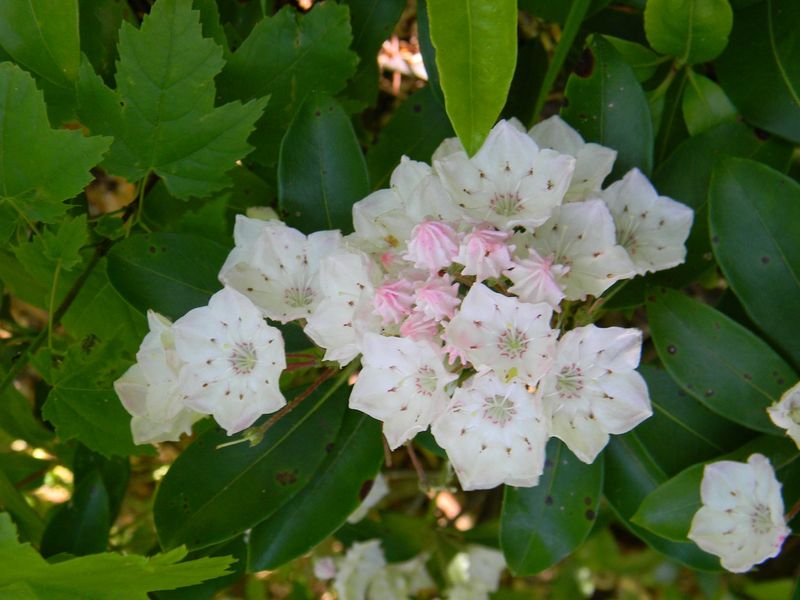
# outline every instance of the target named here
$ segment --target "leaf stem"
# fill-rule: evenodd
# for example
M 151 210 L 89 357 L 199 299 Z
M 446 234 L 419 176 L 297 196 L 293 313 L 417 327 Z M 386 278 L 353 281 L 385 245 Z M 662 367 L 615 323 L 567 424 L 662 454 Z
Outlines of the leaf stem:
M 80 274 L 66 294 L 58 307 L 49 318 L 49 323 L 56 326 L 70 307 L 85 283 L 100 260 L 108 251 L 113 244 L 112 240 L 106 240 L 95 248 L 95 253 L 84 271 Z M 28 364 L 32 356 L 46 340 L 51 327 L 39 332 L 22 355 L 12 365 L 0 382 L 0 395 L 11 384 Z
M 48 312 L 48 325 L 47 329 L 48 335 L 48 348 L 52 351 L 52 333 L 54 324 L 53 321 L 53 314 L 58 284 L 62 263 L 61 257 L 57 261 L 53 277 Z
M 579 31 L 582 22 L 590 6 L 590 0 L 576 0 L 572 5 L 567 16 L 560 38 L 546 72 L 534 106 L 531 126 L 537 121 L 552 87 L 562 67 L 570 49 Z
M 800 500 L 799 498 L 786 514 L 785 519 L 787 524 L 792 521 L 797 514 L 800 513 Z

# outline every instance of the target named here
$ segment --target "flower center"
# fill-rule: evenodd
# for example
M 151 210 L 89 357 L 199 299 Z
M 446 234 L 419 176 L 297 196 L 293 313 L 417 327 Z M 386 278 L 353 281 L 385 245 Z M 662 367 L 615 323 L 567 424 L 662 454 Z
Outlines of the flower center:
M 584 382 L 581 368 L 574 363 L 563 366 L 560 370 L 556 378 L 555 388 L 559 392 L 559 396 L 563 398 L 567 397 L 572 398 L 577 397 L 583 388 Z
M 788 414 L 790 418 L 795 424 L 800 425 L 800 402 L 795 402 L 791 407 Z
M 435 371 L 431 367 L 423 366 L 417 372 L 415 379 L 415 385 L 417 393 L 423 396 L 428 397 L 432 396 L 436 390 L 437 384 L 437 379 Z
M 522 202 L 517 193 L 496 193 L 492 198 L 490 202 L 491 209 L 497 214 L 510 217 L 518 213 L 522 210 Z
M 773 530 L 773 525 L 769 508 L 765 505 L 761 503 L 755 505 L 750 515 L 752 531 L 760 536 L 768 533 Z
M 496 395 L 495 396 L 484 399 L 484 417 L 493 423 L 502 427 L 513 418 L 516 413 L 515 403 L 507 397 Z
M 255 348 L 251 342 L 244 342 L 238 343 L 234 346 L 233 352 L 230 357 L 230 362 L 233 369 L 236 374 L 248 374 L 253 370 L 257 363 L 257 354 Z
M 294 308 L 301 308 L 309 306 L 314 301 L 314 292 L 310 287 L 307 286 L 303 287 L 290 287 L 285 290 L 284 295 L 285 300 L 288 305 Z
M 497 346 L 500 351 L 500 355 L 505 358 L 517 359 L 523 356 L 527 350 L 529 341 L 523 332 L 516 328 L 508 328 L 499 335 Z

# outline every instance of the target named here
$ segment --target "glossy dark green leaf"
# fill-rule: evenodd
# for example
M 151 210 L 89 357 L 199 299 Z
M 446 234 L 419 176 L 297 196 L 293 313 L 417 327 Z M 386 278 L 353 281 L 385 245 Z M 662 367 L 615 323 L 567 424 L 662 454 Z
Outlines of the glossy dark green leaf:
M 648 0 L 644 13 L 644 22 L 646 34 L 651 47 L 660 53 L 673 56 L 682 63 L 693 64 L 709 61 L 718 56 L 726 47 L 733 20 L 733 13 L 728 0 Z
M 421 54 L 428 78 L 428 84 L 435 99 L 441 106 L 444 113 L 444 97 L 440 86 L 438 70 L 436 63 L 436 51 L 430 36 L 430 29 L 428 12 L 426 0 L 417 0 L 417 20 L 418 38 Z
M 53 513 L 42 536 L 40 551 L 46 557 L 64 553 L 80 556 L 102 552 L 106 550 L 108 543 L 108 535 L 111 525 L 111 518 L 109 508 L 109 497 L 102 478 L 97 470 L 93 472 L 78 482 L 69 501 L 53 509 Z
M 588 141 L 599 143 L 617 150 L 618 155 L 612 177 L 616 178 L 635 166 L 649 174 L 653 163 L 653 132 L 650 111 L 643 91 L 633 71 L 610 42 L 600 35 L 594 35 L 589 38 L 582 57 L 567 82 L 565 93 L 567 103 L 560 115 Z
M 378 53 L 384 41 L 389 39 L 395 26 L 407 4 L 405 0 L 344 0 L 349 8 L 353 39 L 351 47 L 360 57 L 357 70 L 346 91 L 349 96 L 361 101 L 370 106 L 374 105 L 378 95 L 378 86 L 379 72 L 377 60 Z
M 563 24 L 566 20 L 571 7 L 574 3 L 574 0 L 562 0 L 558 2 L 553 2 L 550 0 L 519 0 L 518 4 L 520 9 L 528 12 L 546 21 L 555 22 Z M 597 12 L 612 2 L 609 0 L 592 0 L 587 14 L 592 14 Z
M 201 548 L 225 541 L 256 525 L 274 513 L 308 484 L 325 456 L 325 448 L 335 440 L 345 408 L 349 389 L 340 375 L 334 382 L 322 386 L 295 408 L 272 425 L 258 444 L 253 447 L 246 442 L 218 449 L 218 445 L 232 441 L 222 430 L 216 428 L 201 436 L 178 457 L 162 481 L 155 498 L 154 515 L 160 543 L 165 548 L 171 548 L 184 544 L 191 548 Z
M 687 84 L 682 97 L 682 110 L 687 129 L 691 135 L 696 135 L 726 121 L 734 118 L 737 113 L 736 109 L 718 84 L 703 76 L 689 71 Z
M 248 553 L 248 569 L 252 571 L 275 568 L 303 554 L 332 534 L 360 504 L 364 490 L 368 488 L 375 476 L 383 460 L 383 446 L 380 423 L 363 413 L 351 410 L 347 412 L 335 442 L 325 449 L 327 455 L 309 483 L 286 505 L 253 529 L 249 538 Z
M 731 451 L 742 444 L 753 433 L 748 430 L 712 412 L 681 389 L 664 370 L 643 364 L 638 369 L 647 383 L 654 414 L 636 428 L 642 443 L 658 465 L 667 475 L 671 476 L 691 465 Z
M 501 116 L 507 120 L 515 117 L 525 124 L 536 122 L 535 107 L 537 96 L 544 82 L 548 67 L 548 55 L 539 37 L 526 40 L 520 44 L 514 75 L 505 105 Z
M 794 0 L 767 0 L 737 11 L 729 46 L 715 63 L 715 69 L 723 88 L 735 105 L 749 122 L 761 128 L 796 142 L 800 142 L 800 29 L 796 26 L 800 19 L 800 4 Z
M 470 156 L 478 150 L 503 108 L 514 72 L 517 48 L 517 4 L 515 0 L 498 0 L 488 3 L 481 0 L 427 0 L 427 5 L 431 39 L 436 50 L 436 61 L 447 112 L 459 138 Z
M 686 70 L 681 70 L 674 78 L 664 94 L 658 99 L 659 89 L 647 93 L 648 99 L 653 117 L 653 122 L 655 137 L 655 150 L 654 154 L 655 164 L 661 164 L 677 146 L 681 142 L 689 136 L 682 114 L 682 101 L 688 79 Z
M 0 507 L 12 516 L 26 538 L 37 544 L 41 538 L 45 525 L 41 517 L 27 502 L 25 498 L 10 479 L 4 470 L 0 470 Z
M 334 94 L 342 90 L 356 69 L 358 57 L 350 48 L 352 36 L 348 7 L 332 2 L 317 3 L 307 14 L 301 14 L 292 7 L 286 6 L 274 15 L 260 21 L 230 59 L 217 80 L 221 96 L 226 99 L 236 98 L 241 100 L 269 96 L 269 107 L 258 124 L 253 139 L 257 147 L 251 157 L 263 164 L 276 165 L 282 137 L 297 110 L 308 94 L 314 91 L 323 91 Z
M 693 542 L 675 542 L 654 534 L 630 522 L 630 519 L 646 496 L 667 480 L 667 476 L 658 467 L 647 452 L 634 432 L 621 436 L 613 436 L 604 454 L 605 460 L 604 495 L 609 504 L 630 530 L 654 549 L 687 566 L 702 571 L 720 571 L 719 559 L 699 549 Z
M 78 0 L 0 0 L 0 46 L 18 63 L 53 84 L 62 87 L 70 87 L 77 78 L 80 56 L 78 18 Z
M 430 87 L 426 87 L 409 97 L 394 114 L 388 124 L 383 128 L 374 144 L 367 150 L 366 161 L 373 190 L 389 186 L 391 174 L 403 155 L 415 160 L 430 162 L 433 152 L 445 138 L 453 136 L 453 131 L 443 107 L 435 98 Z
M 352 205 L 370 192 L 365 161 L 350 120 L 339 104 L 327 94 L 314 94 L 307 99 L 292 122 L 281 144 L 278 172 L 279 206 L 285 214 L 287 223 L 307 233 L 325 229 L 340 229 L 344 234 L 352 231 Z
M 75 482 L 79 482 L 97 472 L 101 478 L 109 498 L 109 510 L 112 523 L 116 518 L 127 490 L 130 476 L 130 465 L 128 457 L 115 457 L 107 458 L 79 444 L 75 451 L 72 463 L 72 469 Z
M 705 464 L 697 464 L 686 469 L 671 479 L 661 484 L 644 499 L 632 521 L 658 535 L 674 541 L 686 541 L 693 516 L 701 506 L 700 490 Z M 751 454 L 760 453 L 768 457 L 780 480 L 780 472 L 800 458 L 795 444 L 787 438 L 763 436 L 728 454 L 720 457 L 716 460 L 746 461 Z
M 710 227 L 715 255 L 728 281 L 750 317 L 793 362 L 796 366 L 800 366 L 800 323 L 796 317 L 800 288 L 800 185 L 793 179 L 755 161 L 736 159 L 729 159 L 718 165 L 714 172 L 709 192 L 710 212 Z
M 663 60 L 659 55 L 643 45 L 629 40 L 607 35 L 605 39 L 611 43 L 627 63 L 631 66 L 638 81 L 645 82 L 653 76 Z
M 707 304 L 692 299 L 677 291 L 663 289 L 658 291 L 654 290 L 648 295 L 647 311 L 652 337 L 660 358 L 671 375 L 686 391 L 713 411 L 750 429 L 778 435 L 784 434 L 770 421 L 765 409 L 779 398 L 797 377 L 789 365 L 762 340 L 745 328 Z
M 185 234 L 155 233 L 133 236 L 115 245 L 108 257 L 108 275 L 112 285 L 125 300 L 141 312 L 151 309 L 175 320 L 193 308 L 206 304 L 211 295 L 221 288 L 217 275 L 228 253 L 226 248 L 195 235 Z
M 505 487 L 501 521 L 500 540 L 504 555 L 509 566 L 516 575 L 533 575 L 553 565 L 579 547 L 588 535 L 595 521 L 603 486 L 603 462 L 601 457 L 591 464 L 585 464 L 575 457 L 560 440 L 552 438 L 548 444 L 545 469 L 537 486 L 528 488 Z

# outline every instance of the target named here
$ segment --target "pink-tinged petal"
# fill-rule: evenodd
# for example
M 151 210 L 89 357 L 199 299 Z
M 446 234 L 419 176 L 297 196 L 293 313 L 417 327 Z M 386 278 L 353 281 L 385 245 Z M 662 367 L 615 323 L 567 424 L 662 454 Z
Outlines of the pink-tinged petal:
M 429 270 L 432 274 L 450 266 L 458 253 L 459 243 L 458 236 L 453 228 L 446 223 L 437 221 L 426 221 L 415 226 L 408 242 L 407 251 L 403 258 L 413 263 L 415 267 Z

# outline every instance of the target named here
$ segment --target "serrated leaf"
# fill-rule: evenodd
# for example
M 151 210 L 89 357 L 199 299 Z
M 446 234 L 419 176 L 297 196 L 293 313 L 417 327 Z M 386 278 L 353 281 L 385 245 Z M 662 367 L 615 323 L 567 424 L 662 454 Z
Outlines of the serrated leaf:
M 244 42 L 232 56 L 217 80 L 222 98 L 243 100 L 270 95 L 270 107 L 258 124 L 254 138 L 257 148 L 252 157 L 265 165 L 274 165 L 277 161 L 281 139 L 295 112 L 311 91 L 322 91 L 334 94 L 342 90 L 355 71 L 359 57 L 349 49 L 352 39 L 348 8 L 333 2 L 317 3 L 307 14 L 301 15 L 292 7 L 284 7 L 273 16 L 265 18 L 257 24 Z
M 568 103 L 561 112 L 561 116 L 580 132 L 587 142 L 595 142 L 615 149 L 619 152 L 611 178 L 621 176 L 634 166 L 649 174 L 653 163 L 653 132 L 650 111 L 644 93 L 631 68 L 623 59 L 611 43 L 602 36 L 594 35 L 589 38 L 581 61 L 567 81 L 565 92 Z
M 117 47 L 119 29 L 123 21 L 130 21 L 136 18 L 128 4 L 117 0 L 79 0 L 80 10 L 79 18 L 80 34 L 80 48 L 96 71 L 101 74 L 106 82 L 112 83 L 115 63 L 118 56 Z
M 648 0 L 644 13 L 644 22 L 647 38 L 652 48 L 661 53 L 676 57 L 681 63 L 694 64 L 708 61 L 717 57 L 726 48 L 733 21 L 733 14 L 728 0 Z
M 47 377 L 52 385 L 42 412 L 44 418 L 53 424 L 61 440 L 76 439 L 88 447 L 106 456 L 115 455 L 135 455 L 154 452 L 150 446 L 136 446 L 133 442 L 130 429 L 130 415 L 123 407 L 113 389 L 113 381 L 121 375 L 130 364 L 129 360 L 121 356 L 121 349 L 112 343 L 93 342 L 87 347 L 83 344 L 72 346 L 61 364 Z M 50 357 L 44 352 L 39 360 L 46 361 Z
M 744 327 L 708 305 L 692 299 L 674 290 L 663 290 L 649 294 L 647 304 L 647 314 L 653 340 L 660 358 L 672 377 L 691 395 L 713 411 L 750 429 L 776 435 L 784 434 L 768 417 L 765 409 L 779 399 L 781 395 L 797 378 L 792 368 L 761 339 Z
M 173 464 L 159 487 L 154 504 L 155 523 L 162 548 L 169 548 L 184 544 L 193 549 L 206 547 L 232 538 L 266 519 L 299 492 L 309 481 L 324 457 L 326 446 L 335 440 L 345 408 L 348 389 L 341 374 L 336 381 L 320 387 L 308 398 L 273 424 L 266 432 L 262 440 L 254 446 L 244 443 L 218 449 L 218 445 L 232 441 L 219 427 L 208 431 L 185 450 Z
M 309 483 L 286 505 L 253 529 L 248 544 L 248 568 L 252 571 L 275 568 L 303 554 L 334 532 L 360 504 L 362 490 L 375 476 L 383 459 L 383 448 L 380 423 L 365 414 L 351 410 L 346 413 L 342 427 L 331 447 L 326 447 L 327 456 Z
M 718 165 L 714 172 L 709 193 L 712 246 L 723 273 L 750 317 L 793 362 L 795 366 L 800 367 L 800 324 L 796 318 L 797 304 L 800 293 L 800 185 L 793 179 L 752 160 L 729 159 Z
M 0 46 L 18 63 L 55 85 L 70 88 L 77 77 L 80 57 L 78 22 L 78 0 L 29 0 L 24 2 L 17 0 L 0 0 Z
M 530 575 L 540 572 L 553 565 L 579 547 L 588 535 L 595 522 L 603 485 L 603 461 L 601 456 L 594 463 L 587 465 L 576 458 L 560 440 L 552 439 L 548 444 L 545 470 L 538 485 L 531 488 L 505 487 L 499 539 L 508 565 L 516 575 Z
M 306 233 L 327 229 L 339 229 L 344 233 L 352 232 L 352 205 L 370 193 L 365 161 L 350 120 L 340 105 L 326 94 L 314 94 L 309 96 L 297 113 L 282 142 L 278 168 L 278 188 L 279 206 L 286 215 L 286 223 Z
M 222 287 L 217 277 L 229 249 L 193 234 L 155 233 L 133 236 L 115 245 L 108 256 L 108 277 L 117 292 L 130 304 L 144 314 L 150 308 L 174 320 L 182 316 L 191 309 L 206 304 L 211 295 Z
M 17 258 L 31 273 L 42 279 L 47 280 L 49 274 L 57 268 L 68 272 L 83 261 L 79 251 L 89 240 L 86 215 L 82 215 L 74 218 L 67 217 L 55 228 L 48 228 L 43 230 L 30 241 L 15 247 L 14 251 Z
M 16 590 L 24 583 L 35 594 L 34 598 L 64 600 L 78 598 L 85 600 L 107 600 L 111 589 L 116 600 L 147 600 L 147 593 L 155 590 L 179 588 L 225 575 L 232 561 L 231 557 L 203 558 L 179 563 L 186 555 L 185 549 L 180 548 L 167 553 L 150 557 L 104 553 L 66 560 L 52 564 L 48 563 L 28 544 L 20 544 L 17 539 L 16 531 L 7 514 L 0 514 L 0 561 L 5 566 L 0 572 L 0 596 L 12 598 L 17 596 L 7 595 L 9 589 Z
M 76 195 L 94 178 L 88 170 L 98 164 L 111 143 L 109 137 L 84 137 L 80 131 L 53 130 L 50 126 L 42 93 L 37 89 L 33 77 L 11 63 L 1 63 L 0 68 L 0 114 L 14 116 L 0 120 L 0 204 L 8 204 L 22 217 L 31 221 L 53 222 L 66 211 L 63 201 Z
M 116 136 L 105 165 L 109 171 L 135 182 L 151 171 L 161 176 L 171 193 L 181 198 L 204 197 L 231 184 L 226 174 L 252 149 L 246 141 L 268 101 L 264 97 L 244 104 L 233 102 L 215 108 L 214 78 L 223 67 L 222 50 L 213 40 L 203 37 L 198 12 L 192 9 L 191 0 L 160 0 L 144 19 L 140 30 L 128 23 L 123 24 L 119 37 L 119 61 L 116 76 L 118 96 L 123 105 L 118 118 L 112 115 L 104 117 L 108 123 L 119 125 L 119 129 L 108 130 Z M 109 102 L 102 105 L 113 110 Z M 97 90 L 98 95 L 108 97 Z
M 701 506 L 700 490 L 705 464 L 694 465 L 682 471 L 674 477 L 662 483 L 645 498 L 632 518 L 633 522 L 658 535 L 674 541 L 685 541 L 694 515 Z M 762 436 L 730 453 L 709 462 L 721 460 L 746 461 L 751 454 L 760 453 L 768 457 L 780 480 L 780 470 L 787 468 L 800 458 L 794 443 L 790 439 Z
M 447 113 L 460 140 L 470 156 L 477 152 L 504 106 L 514 73 L 517 50 L 517 2 L 513 0 L 496 0 L 490 3 L 479 0 L 427 0 L 431 39 L 436 50 L 436 61 L 440 82 L 444 95 Z

